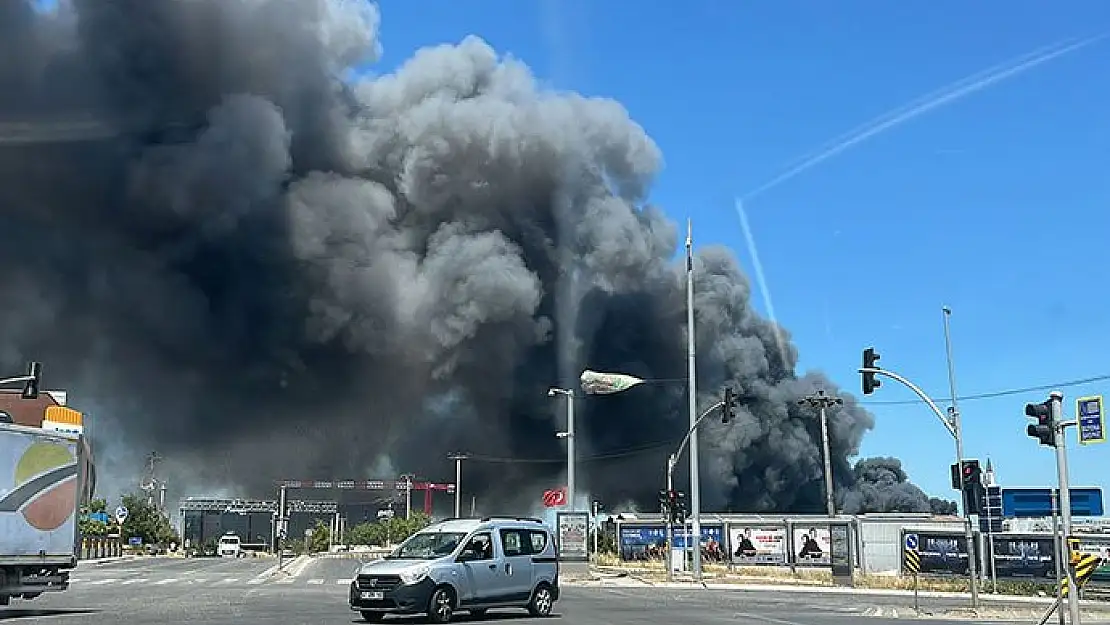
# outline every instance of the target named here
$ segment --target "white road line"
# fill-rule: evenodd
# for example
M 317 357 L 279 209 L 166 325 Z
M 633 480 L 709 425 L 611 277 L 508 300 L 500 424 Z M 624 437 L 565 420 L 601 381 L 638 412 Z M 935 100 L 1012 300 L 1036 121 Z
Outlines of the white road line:
M 154 582 L 154 585 L 164 585 L 172 583 L 179 581 L 178 578 L 167 578 L 169 579 L 159 580 L 161 581 Z
M 248 581 L 247 584 L 252 585 L 258 585 L 263 583 L 267 580 L 259 578 L 255 578 Z
M 121 585 L 130 585 L 138 583 L 144 583 L 149 581 L 149 578 L 134 578 L 121 582 Z
M 194 583 L 198 584 L 203 583 L 207 581 L 207 578 L 195 578 L 191 580 L 190 579 L 190 583 Z
M 286 577 L 278 579 L 276 583 L 283 584 L 290 584 L 295 581 L 295 578 L 291 577 Z
M 238 578 L 226 578 L 216 583 L 230 584 L 235 582 L 238 581 Z
M 106 579 L 98 580 L 85 583 L 88 585 L 103 585 L 113 583 L 120 580 L 116 578 L 108 578 Z
M 350 579 L 338 579 L 340 580 L 336 580 L 336 585 L 347 585 L 349 584 L 354 580 Z
M 307 581 L 307 584 L 312 585 L 319 585 L 324 583 L 324 579 L 311 579 Z

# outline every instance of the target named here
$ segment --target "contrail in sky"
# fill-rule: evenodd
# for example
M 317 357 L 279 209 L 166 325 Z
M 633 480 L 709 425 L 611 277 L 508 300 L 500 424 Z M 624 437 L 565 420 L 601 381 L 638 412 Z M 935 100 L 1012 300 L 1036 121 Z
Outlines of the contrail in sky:
M 1049 61 L 1069 53 L 1089 46 L 1107 37 L 1110 33 L 1105 33 L 1068 44 L 1057 43 L 1020 56 L 957 81 L 879 116 L 834 140 L 825 149 L 817 151 L 768 181 L 742 196 L 743 200 L 749 200 L 801 174 L 865 140 L 905 123 L 937 108 L 952 103 L 1006 79 L 1023 73 Z
M 776 327 L 776 342 L 781 355 L 785 359 L 785 342 L 781 334 L 753 235 L 744 206 L 744 202 L 786 182 L 864 141 L 912 120 L 935 109 L 962 99 L 1006 79 L 1023 73 L 1051 60 L 1091 45 L 1107 37 L 1110 33 L 1105 33 L 1076 41 L 1072 39 L 1039 48 L 956 81 L 885 113 L 826 143 L 823 149 L 819 148 L 798 160 L 788 169 L 735 200 L 735 204 L 745 239 L 751 255 L 760 293 L 766 304 L 768 316 Z

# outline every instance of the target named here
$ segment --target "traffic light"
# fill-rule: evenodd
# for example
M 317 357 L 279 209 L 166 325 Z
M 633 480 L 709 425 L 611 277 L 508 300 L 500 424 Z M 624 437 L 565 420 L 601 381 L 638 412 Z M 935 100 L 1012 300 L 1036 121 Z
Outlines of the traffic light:
M 873 393 L 875 389 L 881 386 L 881 381 L 871 372 L 862 372 L 862 389 L 864 394 L 868 395 Z M 880 360 L 880 356 L 874 349 L 869 347 L 863 350 L 863 369 L 879 369 L 875 362 Z
M 672 524 L 680 524 L 684 523 L 686 516 L 685 494 L 677 491 L 672 490 L 669 494 L 669 507 L 670 519 Z
M 982 514 L 983 494 L 982 470 L 978 460 L 964 460 L 961 473 L 961 480 L 964 505 L 966 514 Z
M 736 397 L 731 387 L 726 387 L 724 393 L 721 421 L 724 425 L 735 418 L 735 413 L 734 413 Z
M 1027 433 L 1030 437 L 1038 439 L 1040 444 L 1051 447 L 1056 447 L 1056 437 L 1055 426 L 1051 411 L 1051 399 L 1042 403 L 1036 404 L 1032 403 L 1025 405 L 1025 414 L 1029 417 L 1036 419 L 1038 423 L 1028 425 L 1027 429 Z
M 670 513 L 670 502 L 669 491 L 665 490 L 659 490 L 659 498 L 660 510 L 666 518 Z
M 31 378 L 26 381 L 22 393 L 22 398 L 29 400 L 37 399 L 39 392 L 41 381 L 41 373 L 42 365 L 38 362 L 29 362 L 27 374 Z

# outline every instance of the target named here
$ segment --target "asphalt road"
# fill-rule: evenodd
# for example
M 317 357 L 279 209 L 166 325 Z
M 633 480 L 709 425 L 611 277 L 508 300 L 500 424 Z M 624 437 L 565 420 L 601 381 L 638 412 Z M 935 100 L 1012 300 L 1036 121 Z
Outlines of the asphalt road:
M 0 620 L 64 624 L 97 622 L 118 625 L 159 625 L 182 622 L 246 625 L 310 625 L 362 622 L 346 605 L 347 586 L 358 563 L 349 559 L 316 559 L 291 576 L 279 577 L 264 575 L 275 561 L 266 559 L 142 559 L 95 565 L 81 565 L 75 573 L 70 590 L 29 601 L 14 601 L 9 608 L 0 608 Z M 639 625 L 643 623 L 709 625 L 746 623 L 760 625 L 886 625 L 914 617 L 904 598 L 848 596 L 766 591 L 740 591 L 643 588 L 567 587 L 554 612 L 552 625 Z M 544 620 L 529 618 L 524 610 L 505 610 L 476 621 L 460 613 L 459 622 L 503 621 L 525 624 Z M 952 624 L 990 621 L 944 620 Z M 414 618 L 397 618 L 394 622 L 420 622 Z M 937 599 L 924 607 L 942 608 Z

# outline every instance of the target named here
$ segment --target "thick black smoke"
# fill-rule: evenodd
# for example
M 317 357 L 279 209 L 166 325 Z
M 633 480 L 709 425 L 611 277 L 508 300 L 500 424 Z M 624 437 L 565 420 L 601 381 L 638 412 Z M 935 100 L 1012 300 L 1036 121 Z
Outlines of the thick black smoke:
M 672 262 L 677 229 L 644 200 L 662 161 L 658 148 L 617 102 L 541 91 L 523 64 L 499 57 L 479 38 L 422 50 L 394 74 L 344 81 L 350 69 L 376 60 L 378 16 L 375 7 L 356 0 L 73 0 L 47 16 L 21 0 L 0 0 L 0 255 L 4 268 L 1 361 L 10 370 L 29 358 L 44 360 L 50 387 L 65 387 L 86 412 L 110 476 L 140 471 L 140 455 L 155 447 L 166 459 L 171 488 L 218 488 L 265 496 L 276 478 L 388 478 L 405 471 L 448 480 L 447 451 L 463 449 L 483 458 L 466 463 L 466 485 L 485 502 L 533 501 L 540 487 L 562 481 L 559 462 L 493 463 L 492 458 L 559 459 L 563 403 L 545 395 L 550 384 L 573 385 L 583 367 L 666 380 L 685 376 L 683 270 Z M 776 349 L 776 328 L 751 310 L 749 284 L 729 252 L 705 248 L 695 260 L 701 402 L 707 405 L 727 382 L 745 398 L 736 424 L 711 426 L 704 436 L 705 506 L 741 510 L 820 510 L 822 469 L 815 414 L 796 400 L 819 388 L 836 390 L 822 375 L 795 376 L 796 353 Z M 579 401 L 579 442 L 583 460 L 580 481 L 602 499 L 650 501 L 661 484 L 664 455 L 685 429 L 683 386 L 660 384 Z M 873 479 L 874 465 L 848 465 L 873 418 L 849 397 L 831 416 L 831 441 L 841 496 L 852 509 L 928 509 L 928 499 L 896 470 L 896 479 Z M 617 453 L 660 443 L 642 454 Z

